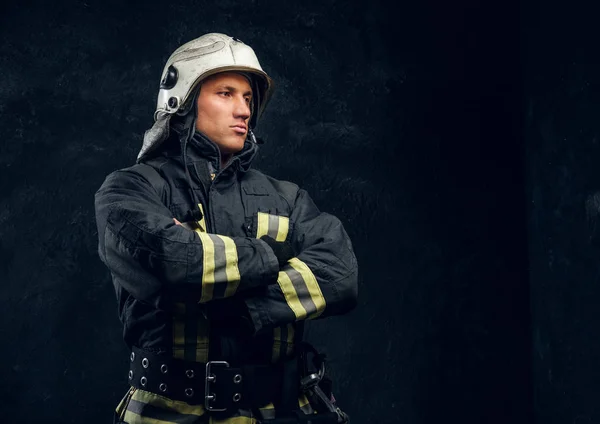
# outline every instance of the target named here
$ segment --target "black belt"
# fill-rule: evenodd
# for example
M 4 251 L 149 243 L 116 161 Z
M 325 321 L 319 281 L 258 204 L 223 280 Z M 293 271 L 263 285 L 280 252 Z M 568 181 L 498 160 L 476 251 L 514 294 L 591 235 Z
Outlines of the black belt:
M 206 363 L 192 362 L 157 354 L 133 346 L 130 360 L 129 382 L 131 386 L 177 400 L 185 401 L 190 404 L 203 404 L 208 411 L 220 411 L 257 408 L 279 399 L 282 381 L 282 365 L 277 364 L 267 365 L 251 365 L 235 367 L 224 361 L 210 361 Z

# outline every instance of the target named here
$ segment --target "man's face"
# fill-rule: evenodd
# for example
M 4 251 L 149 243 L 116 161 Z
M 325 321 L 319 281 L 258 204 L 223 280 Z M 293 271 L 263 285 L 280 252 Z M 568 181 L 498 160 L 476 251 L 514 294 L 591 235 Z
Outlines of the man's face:
M 222 72 L 209 77 L 203 81 L 197 100 L 197 111 L 196 129 L 204 134 L 218 146 L 223 156 L 231 155 L 242 150 L 248 129 L 248 122 L 251 115 L 250 104 L 252 97 L 252 91 L 248 80 L 242 75 L 232 72 Z

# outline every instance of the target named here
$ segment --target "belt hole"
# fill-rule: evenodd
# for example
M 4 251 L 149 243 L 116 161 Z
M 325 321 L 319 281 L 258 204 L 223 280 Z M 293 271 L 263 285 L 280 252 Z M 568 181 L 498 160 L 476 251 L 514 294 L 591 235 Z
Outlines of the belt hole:
M 191 388 L 186 388 L 185 391 L 186 396 L 191 397 L 193 396 L 194 392 L 195 391 Z
M 239 384 L 242 380 L 242 376 L 240 374 L 236 374 L 233 378 L 233 382 L 236 384 Z
M 143 358 L 142 361 L 142 365 L 144 368 L 148 368 L 149 364 L 149 362 L 147 358 Z
M 160 369 L 163 374 L 166 374 L 168 372 L 168 368 L 166 364 L 162 364 Z
M 162 392 L 166 392 L 167 388 L 167 385 L 163 383 L 162 382 L 159 386 L 159 388 Z
M 128 375 L 130 380 L 134 379 L 133 378 L 133 374 L 134 375 L 132 370 L 130 370 Z
M 192 378 L 194 377 L 194 371 L 192 370 L 186 370 L 186 376 L 191 379 Z
M 144 387 L 145 387 L 147 382 L 147 379 L 144 375 L 140 380 L 140 384 Z
M 233 396 L 233 401 L 235 402 L 239 402 L 241 398 L 241 394 L 239 393 L 235 393 Z

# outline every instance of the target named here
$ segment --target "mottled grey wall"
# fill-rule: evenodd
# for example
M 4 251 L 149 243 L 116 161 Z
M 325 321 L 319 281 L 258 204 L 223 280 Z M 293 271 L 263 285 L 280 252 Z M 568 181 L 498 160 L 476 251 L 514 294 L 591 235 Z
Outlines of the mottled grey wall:
M 526 423 L 531 419 L 530 336 L 521 101 L 521 69 L 517 32 L 518 12 L 512 3 L 485 7 L 475 2 L 400 2 L 393 6 L 380 1 L 181 1 L 168 2 L 62 1 L 44 4 L 22 3 L 3 6 L 0 16 L 0 212 L 0 416 L 11 422 L 107 422 L 126 387 L 127 358 L 108 272 L 98 259 L 92 196 L 110 171 L 133 164 L 145 130 L 151 125 L 160 74 L 166 57 L 180 44 L 207 32 L 226 32 L 254 47 L 266 71 L 276 80 L 277 92 L 257 131 L 266 141 L 256 167 L 278 178 L 292 180 L 307 189 L 321 209 L 340 216 L 353 240 L 360 267 L 360 299 L 358 308 L 348 316 L 312 323 L 307 337 L 328 354 L 337 385 L 336 396 L 355 423 Z

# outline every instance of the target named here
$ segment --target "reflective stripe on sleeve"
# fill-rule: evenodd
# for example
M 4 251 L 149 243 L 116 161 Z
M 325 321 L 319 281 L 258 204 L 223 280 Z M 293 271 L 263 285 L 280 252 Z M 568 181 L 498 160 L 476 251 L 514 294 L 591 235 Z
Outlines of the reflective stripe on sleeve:
M 287 303 L 290 308 L 294 313 L 297 319 L 301 319 L 306 317 L 307 313 L 305 309 L 302 305 L 298 297 L 298 295 L 290 278 L 285 271 L 280 271 L 278 277 L 277 281 L 281 289 Z
M 284 216 L 275 215 L 262 212 L 258 212 L 257 223 L 257 231 L 256 238 L 259 238 L 265 235 L 267 235 L 280 242 L 285 241 L 287 237 L 289 229 L 289 218 Z
M 274 237 L 276 241 L 281 242 L 285 241 L 287 237 L 289 229 L 289 217 L 279 216 L 278 219 L 278 228 L 276 236 Z
M 292 258 L 279 274 L 278 283 L 283 293 L 287 303 L 294 313 L 297 320 L 308 318 L 309 319 L 316 318 L 325 310 L 326 302 L 323 296 L 315 276 L 307 265 L 302 261 L 297 258 Z
M 269 214 L 261 212 L 258 212 L 257 223 L 257 231 L 256 238 L 259 238 L 265 235 L 268 235 L 269 229 Z
M 202 292 L 200 303 L 204 303 L 213 299 L 215 284 L 226 284 L 225 296 L 231 296 L 236 292 L 241 278 L 238 266 L 238 261 L 237 250 L 233 240 L 228 237 L 219 235 L 196 232 L 201 240 L 203 248 L 203 265 Z
M 237 250 L 234 242 L 231 238 L 218 236 L 223 238 L 226 261 L 225 273 L 227 282 L 228 282 L 225 293 L 225 297 L 233 296 L 236 292 L 241 278 L 238 266 L 238 261 Z

